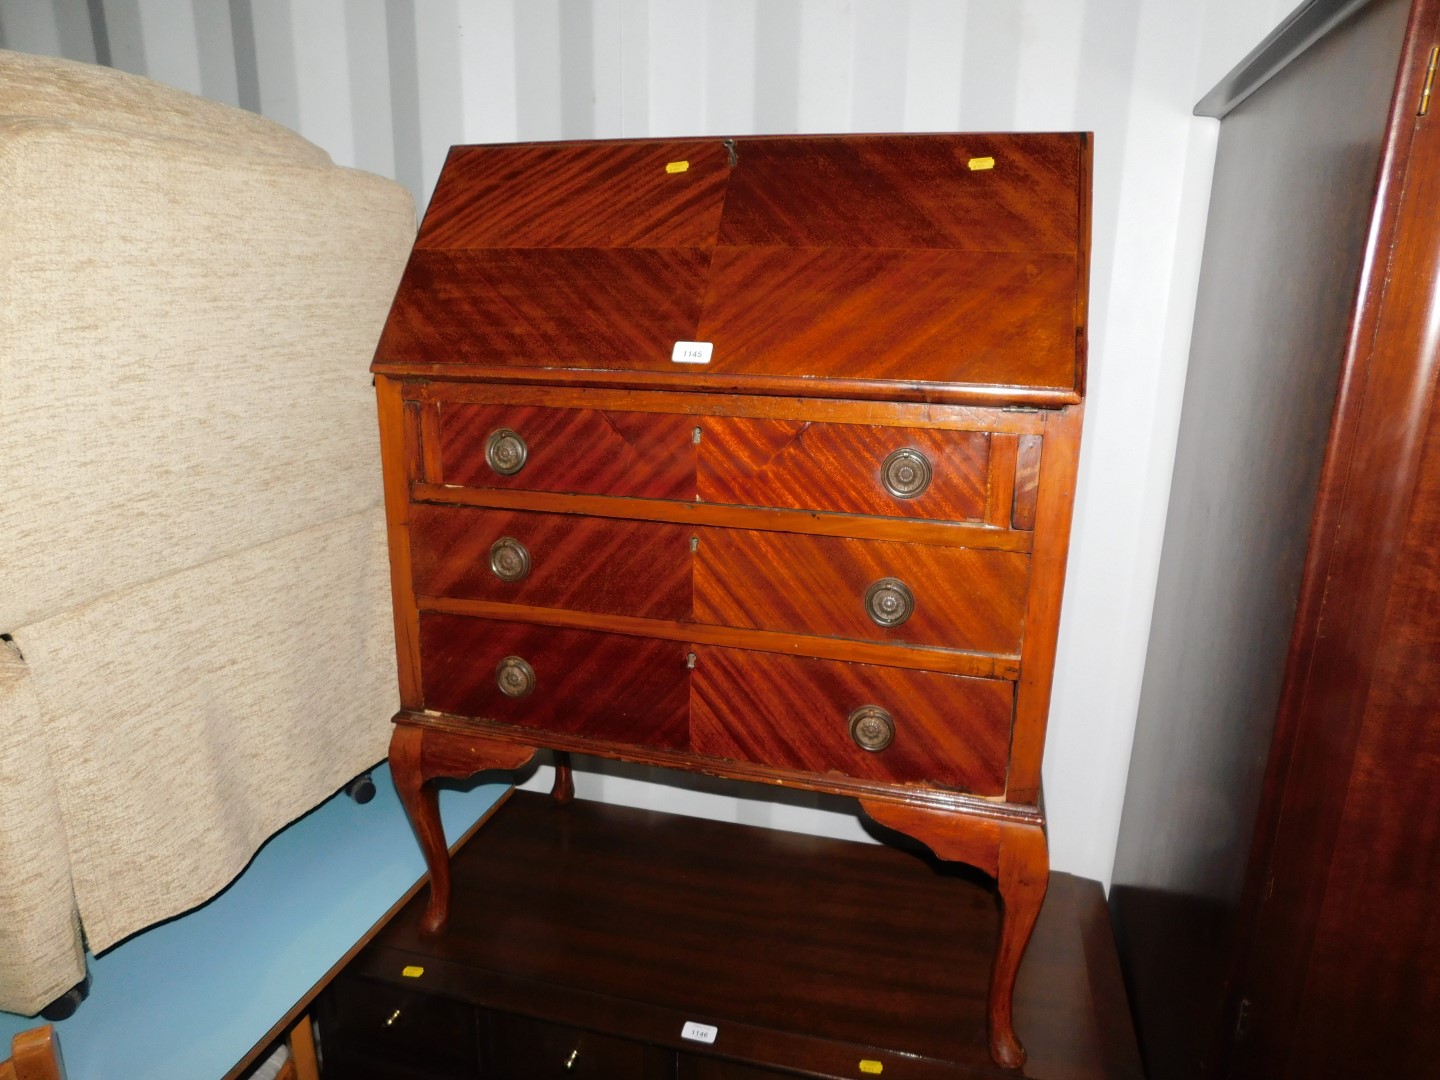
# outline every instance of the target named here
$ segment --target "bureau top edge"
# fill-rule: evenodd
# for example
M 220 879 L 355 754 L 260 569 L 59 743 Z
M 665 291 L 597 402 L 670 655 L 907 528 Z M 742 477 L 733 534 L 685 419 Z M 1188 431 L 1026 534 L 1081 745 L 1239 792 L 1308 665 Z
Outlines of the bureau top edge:
M 1083 397 L 1090 224 L 1091 140 L 1088 134 L 987 134 L 784 136 L 535 143 L 453 147 L 436 187 L 375 354 L 375 370 L 516 381 L 993 404 L 1068 405 Z
M 662 371 L 543 368 L 518 369 L 424 362 L 387 362 L 377 358 L 370 366 L 371 373 L 403 381 L 524 386 L 538 388 L 704 394 L 714 396 L 754 396 L 766 398 L 804 398 L 836 402 L 902 402 L 920 405 L 955 406 L 1032 411 L 1063 409 L 1084 403 L 1082 391 L 1072 388 L 845 379 L 816 380 L 800 377 L 699 375 Z

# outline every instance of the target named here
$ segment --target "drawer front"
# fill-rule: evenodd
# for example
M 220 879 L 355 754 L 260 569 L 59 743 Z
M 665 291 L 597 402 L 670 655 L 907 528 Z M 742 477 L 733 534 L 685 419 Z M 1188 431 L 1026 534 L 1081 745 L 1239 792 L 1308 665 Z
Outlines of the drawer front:
M 491 1015 L 490 1069 L 485 1075 L 508 1080 L 548 1080 L 552 1078 L 595 1078 L 599 1080 L 669 1080 L 673 1075 L 673 1053 L 638 1042 L 509 1014 L 495 1013 Z
M 683 525 L 416 504 L 410 514 L 412 571 L 416 596 L 464 598 L 542 607 L 673 620 L 690 619 L 692 594 L 690 539 L 696 531 Z
M 1008 756 L 1014 687 L 1008 682 L 700 646 L 693 678 L 692 749 L 701 755 L 819 773 L 837 772 L 854 778 L 901 783 L 929 783 L 981 795 L 1003 794 Z M 850 717 L 861 706 L 876 706 L 888 713 L 893 723 L 893 740 L 881 750 L 862 749 L 851 736 Z
M 475 1009 L 465 1003 L 343 976 L 330 987 L 318 1011 L 321 1022 L 327 1077 L 423 1077 L 444 1080 L 476 1077 L 480 1065 L 479 1016 Z
M 936 646 L 1012 655 L 1019 652 L 1029 564 L 1028 556 L 1013 552 L 931 547 L 914 544 L 702 528 L 696 558 L 694 592 L 695 617 L 698 622 L 866 640 Z
M 460 486 L 622 496 L 691 501 L 695 496 L 695 421 L 683 415 L 442 402 L 439 414 L 439 453 L 443 483 Z M 517 443 L 496 433 L 511 432 L 523 445 L 523 461 Z
M 722 417 L 703 419 L 698 469 L 698 495 L 706 502 L 956 521 L 982 520 L 985 512 L 990 436 L 977 432 Z M 887 489 L 887 480 L 900 494 Z
M 688 745 L 688 646 L 680 643 L 590 631 L 511 623 L 422 611 L 420 618 L 422 686 L 426 709 L 636 745 L 683 749 Z M 509 696 L 498 687 L 501 679 L 520 692 L 528 680 L 533 687 L 521 696 Z M 501 672 L 502 661 L 521 659 L 534 676 L 527 680 L 523 669 L 513 661 Z

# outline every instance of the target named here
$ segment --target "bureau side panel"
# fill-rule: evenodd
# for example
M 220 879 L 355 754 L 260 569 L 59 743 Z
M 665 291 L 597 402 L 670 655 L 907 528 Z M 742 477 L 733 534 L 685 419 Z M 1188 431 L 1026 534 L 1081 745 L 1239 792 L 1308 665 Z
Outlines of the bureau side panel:
M 1017 689 L 1014 726 L 1006 791 L 1008 801 L 1033 805 L 1039 800 L 1041 764 L 1051 696 L 1062 599 L 1077 475 L 1083 408 L 1077 405 L 1046 415 L 1046 430 L 1040 446 L 1029 592 L 1026 596 L 1020 679 Z
M 413 415 L 408 420 L 400 382 L 382 375 L 375 378 L 382 459 L 383 480 L 400 698 L 402 708 L 417 709 L 421 707 L 419 629 L 412 583 L 409 535 L 409 496 L 410 472 L 417 458 L 418 433 Z

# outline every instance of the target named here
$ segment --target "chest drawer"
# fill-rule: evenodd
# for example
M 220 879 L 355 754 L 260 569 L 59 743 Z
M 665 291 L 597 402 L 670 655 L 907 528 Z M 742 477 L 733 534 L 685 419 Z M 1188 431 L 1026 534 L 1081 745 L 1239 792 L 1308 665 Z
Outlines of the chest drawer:
M 690 540 L 696 530 L 672 524 L 415 504 L 411 509 L 412 571 L 416 595 L 473 599 L 533 606 L 673 620 L 690 619 L 692 596 Z
M 491 1018 L 490 1075 L 505 1080 L 547 1080 L 565 1078 L 604 1080 L 670 1080 L 674 1075 L 674 1053 L 640 1042 L 519 1016 L 496 1013 Z
M 441 402 L 439 410 L 438 435 L 440 482 L 470 487 L 624 496 L 688 501 L 694 499 L 696 446 L 693 438 L 694 420 L 677 414 Z
M 337 1080 L 470 1080 L 478 1074 L 481 1059 L 480 1018 L 475 1009 L 461 1002 L 361 979 L 343 976 L 335 981 L 320 1001 L 318 1012 L 324 1035 L 325 1076 Z
M 706 502 L 956 521 L 978 520 L 984 517 L 988 482 L 989 436 L 982 432 L 724 417 L 704 419 L 698 464 L 698 495 Z
M 1004 793 L 1014 689 L 1008 682 L 700 646 L 692 686 L 691 746 L 697 754 L 817 773 L 838 773 L 855 778 L 902 783 L 932 783 L 982 796 Z M 872 711 L 855 715 L 866 707 L 884 712 L 889 720 Z
M 1019 553 L 740 530 L 702 529 L 696 555 L 694 601 L 696 622 L 867 640 L 945 647 L 1010 655 L 1019 651 L 1028 573 L 1028 557 Z
M 558 732 L 576 733 L 630 744 L 683 749 L 688 743 L 688 647 L 682 643 L 583 630 L 554 628 L 427 612 L 420 613 L 422 687 L 426 709 Z
M 432 438 L 431 482 L 473 488 L 616 496 L 945 521 L 985 520 L 991 484 L 991 434 L 978 431 L 592 409 L 441 401 Z

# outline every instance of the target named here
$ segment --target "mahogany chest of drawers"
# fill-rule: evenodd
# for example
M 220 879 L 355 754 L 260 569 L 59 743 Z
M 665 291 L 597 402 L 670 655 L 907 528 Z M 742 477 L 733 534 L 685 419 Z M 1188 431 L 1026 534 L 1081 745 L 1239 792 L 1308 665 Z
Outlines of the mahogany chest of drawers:
M 392 769 L 431 866 L 430 930 L 448 919 L 449 870 L 429 779 L 525 765 L 541 747 L 558 752 L 557 796 L 569 797 L 568 751 L 855 796 L 869 816 L 996 877 L 1004 909 L 989 999 L 990 1050 L 1006 1066 L 1024 1061 L 1009 1014 L 1013 980 L 1049 876 L 1038 787 L 1082 413 L 1088 251 L 1089 139 L 1073 134 L 801 137 L 559 143 L 455 148 L 443 170 L 376 354 L 402 705 L 391 750 Z

